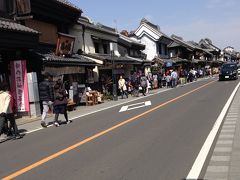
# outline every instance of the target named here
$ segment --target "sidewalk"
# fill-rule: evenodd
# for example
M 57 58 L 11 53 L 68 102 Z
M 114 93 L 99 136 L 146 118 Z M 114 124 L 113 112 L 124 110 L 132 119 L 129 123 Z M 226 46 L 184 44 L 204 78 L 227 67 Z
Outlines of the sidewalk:
M 224 119 L 222 129 L 221 127 L 219 135 L 217 138 L 213 153 L 205 174 L 204 180 L 240 180 L 240 87 L 236 93 L 231 105 L 229 108 L 227 113 Z
M 109 100 L 105 100 L 104 103 L 99 104 L 90 106 L 84 106 L 86 105 L 76 107 L 76 110 L 70 111 L 68 113 L 69 119 L 74 121 L 76 119 L 86 115 L 106 109 L 123 104 L 126 104 L 124 103 L 129 102 L 144 98 L 146 96 L 142 96 L 141 92 L 139 97 L 135 97 L 129 96 L 129 98 L 120 99 L 122 98 L 120 97 L 119 96 L 117 101 Z M 40 125 L 41 117 L 42 116 L 35 118 L 20 118 L 16 120 L 19 130 L 28 133 L 42 129 L 42 126 Z M 169 90 L 173 89 L 171 88 L 160 88 L 162 89 L 157 89 L 151 90 L 147 96 L 149 96 L 154 94 L 163 92 Z M 53 120 L 54 117 L 53 114 L 49 114 L 46 119 L 46 123 L 48 123 L 50 124 Z M 65 120 L 63 115 L 61 115 L 60 114 L 59 119 L 64 121 Z

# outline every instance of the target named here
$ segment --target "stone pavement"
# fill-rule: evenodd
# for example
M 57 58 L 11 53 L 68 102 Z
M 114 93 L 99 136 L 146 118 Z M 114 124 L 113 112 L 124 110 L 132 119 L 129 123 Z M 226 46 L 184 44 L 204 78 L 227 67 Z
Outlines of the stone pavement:
M 215 147 L 205 174 L 204 180 L 240 180 L 240 89 L 238 89 L 237 93 L 236 93 L 231 105 L 229 108 L 224 120 L 223 125 L 217 138 Z

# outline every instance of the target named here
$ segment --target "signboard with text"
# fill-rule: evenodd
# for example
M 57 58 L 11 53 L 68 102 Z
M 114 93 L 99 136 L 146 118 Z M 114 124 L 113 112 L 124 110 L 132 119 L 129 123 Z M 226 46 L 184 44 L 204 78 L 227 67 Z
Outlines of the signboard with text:
M 58 56 L 62 55 L 66 56 L 70 56 L 72 55 L 73 47 L 75 39 L 76 38 L 67 35 L 61 34 L 59 34 L 57 44 L 56 51 L 56 55 Z
M 29 112 L 29 102 L 28 89 L 27 74 L 26 61 L 24 60 L 21 60 L 17 61 L 12 61 L 11 64 L 11 92 L 13 97 L 14 107 L 14 111 L 17 112 Z

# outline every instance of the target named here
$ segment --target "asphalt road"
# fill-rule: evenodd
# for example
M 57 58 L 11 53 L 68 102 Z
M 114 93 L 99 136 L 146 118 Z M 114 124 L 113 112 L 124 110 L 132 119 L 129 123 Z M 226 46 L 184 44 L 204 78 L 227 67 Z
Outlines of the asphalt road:
M 127 104 L 131 110 L 120 112 L 122 105 L 84 117 L 75 121 L 71 124 L 58 127 L 52 127 L 26 135 L 23 139 L 16 141 L 11 141 L 0 144 L 0 179 L 16 172 L 16 179 L 60 179 L 93 180 L 176 180 L 186 178 L 203 144 L 222 109 L 238 82 L 239 81 L 227 81 L 219 82 L 213 79 L 208 79 L 191 84 L 158 94 L 146 97 Z M 146 101 L 150 101 L 151 105 L 137 108 Z

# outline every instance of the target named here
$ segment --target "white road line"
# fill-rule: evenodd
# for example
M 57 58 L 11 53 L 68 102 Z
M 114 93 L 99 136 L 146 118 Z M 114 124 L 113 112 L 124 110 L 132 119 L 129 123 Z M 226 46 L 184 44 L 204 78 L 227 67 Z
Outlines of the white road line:
M 190 171 L 186 179 L 198 179 L 201 172 L 203 166 L 206 160 L 208 154 L 215 138 L 217 133 L 218 132 L 220 127 L 229 108 L 238 89 L 240 85 L 240 81 L 237 86 L 235 88 L 228 100 L 221 112 L 216 121 L 204 144 L 201 149 Z
M 119 112 L 123 112 L 128 110 L 128 106 L 123 106 L 120 110 Z
M 151 101 L 144 101 L 146 102 L 142 102 L 138 103 L 125 106 L 122 107 L 119 112 L 122 112 L 136 109 L 144 107 L 149 106 L 151 105 Z

